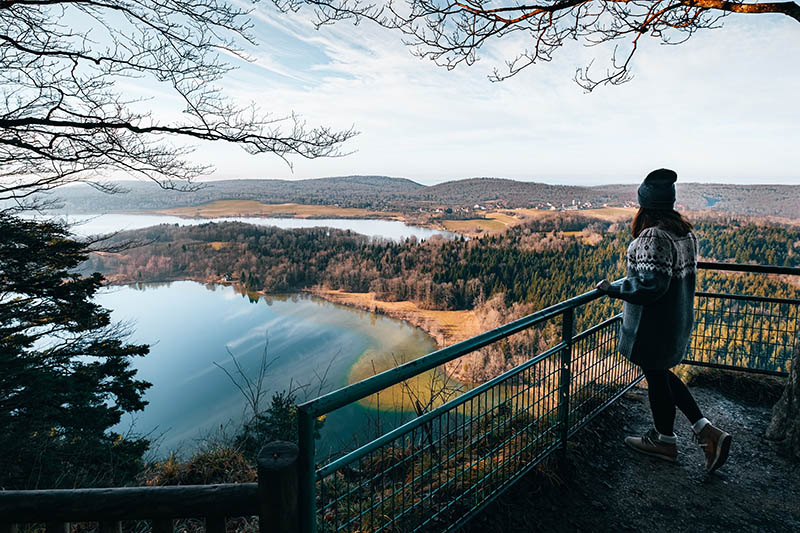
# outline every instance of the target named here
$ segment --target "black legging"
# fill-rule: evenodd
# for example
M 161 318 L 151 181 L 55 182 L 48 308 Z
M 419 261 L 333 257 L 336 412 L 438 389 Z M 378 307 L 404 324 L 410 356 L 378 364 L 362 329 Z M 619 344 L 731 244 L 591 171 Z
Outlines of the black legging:
M 648 392 L 649 400 L 656 430 L 663 435 L 673 435 L 676 405 L 689 420 L 693 424 L 700 420 L 703 416 L 691 393 L 683 382 L 668 369 L 643 369 L 648 385 Z

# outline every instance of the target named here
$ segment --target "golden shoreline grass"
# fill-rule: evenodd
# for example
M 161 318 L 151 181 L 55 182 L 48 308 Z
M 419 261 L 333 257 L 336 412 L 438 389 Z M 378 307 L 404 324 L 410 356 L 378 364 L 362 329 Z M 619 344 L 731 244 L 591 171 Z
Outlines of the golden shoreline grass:
M 438 349 L 480 334 L 480 328 L 476 314 L 473 310 L 443 311 L 422 309 L 411 301 L 388 302 L 376 299 L 374 293 L 356 293 L 320 288 L 315 288 L 308 291 L 316 296 L 335 303 L 379 313 L 405 321 L 423 330 L 435 340 Z M 404 385 L 397 385 L 381 392 L 380 397 L 376 396 L 368 397 L 360 402 L 363 406 L 383 410 L 408 411 L 413 410 L 412 395 L 424 405 L 432 401 L 436 404 L 441 403 L 442 398 L 431 399 L 431 394 L 445 386 L 452 388 L 460 385 L 457 381 L 447 376 L 441 371 L 430 371 L 417 376 Z M 390 361 L 383 357 L 376 357 L 373 350 L 366 350 L 352 366 L 348 378 L 348 383 L 355 383 L 397 365 L 413 360 L 426 354 L 422 353 L 416 354 L 410 346 L 408 351 L 396 355 L 398 361 Z M 373 365 L 374 360 L 382 361 L 379 367 Z
M 400 301 L 390 302 L 376 299 L 374 293 L 359 293 L 321 288 L 313 288 L 308 291 L 317 296 L 332 302 L 384 314 L 393 318 L 404 320 L 426 331 L 436 342 L 440 348 L 472 337 L 480 333 L 479 323 L 474 310 L 447 311 L 423 309 L 409 301 Z

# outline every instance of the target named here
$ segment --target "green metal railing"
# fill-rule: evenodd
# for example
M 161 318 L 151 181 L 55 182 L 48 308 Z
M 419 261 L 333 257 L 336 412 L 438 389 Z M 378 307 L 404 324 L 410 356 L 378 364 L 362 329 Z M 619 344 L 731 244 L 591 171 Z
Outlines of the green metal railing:
M 695 300 L 695 324 L 689 351 L 685 363 L 693 365 L 776 375 L 786 375 L 798 337 L 800 318 L 800 302 L 795 299 L 724 294 L 708 292 L 697 292 Z M 710 263 L 699 263 L 701 269 L 745 273 L 799 275 L 800 268 Z
M 584 309 L 603 295 L 596 289 L 311 401 L 298 407 L 299 450 L 291 443 L 269 443 L 261 452 L 258 463 L 258 484 L 29 491 L 0 491 L 0 533 L 14 533 L 18 524 L 46 522 L 48 533 L 69 531 L 68 522 L 100 521 L 100 531 L 119 533 L 122 520 L 148 519 L 153 533 L 172 533 L 176 518 L 205 517 L 206 532 L 225 532 L 226 517 L 259 515 L 260 531 L 296 531 L 299 519 L 301 532 L 365 531 L 376 532 L 451 531 L 458 528 L 554 451 L 566 448 L 568 439 L 642 378 L 639 369 L 617 354 L 620 315 L 615 315 L 575 335 L 576 318 L 589 316 Z M 377 424 L 375 435 L 335 456 L 315 450 L 315 419 L 376 394 L 493 344 L 500 347 L 511 335 L 527 335 L 534 328 L 550 328 L 551 332 L 538 338 L 560 337 L 539 353 L 511 369 L 441 404 L 432 403 L 429 412 L 402 413 L 388 426 Z M 782 375 L 787 374 L 800 329 L 800 300 L 700 292 L 696 294 L 695 327 L 686 364 Z M 800 276 L 800 268 L 700 263 L 700 269 Z
M 641 378 L 637 368 L 616 354 L 619 317 L 614 317 L 577 335 L 573 334 L 574 309 L 601 296 L 593 291 L 434 353 L 300 406 L 300 504 L 304 531 L 446 531 L 455 529 L 554 450 L 566 444 L 566 438 Z M 356 402 L 414 376 L 542 322 L 561 318 L 562 341 L 534 358 L 391 431 L 349 453 L 323 465 L 317 465 L 311 433 L 314 419 L 352 402 Z M 571 397 L 577 401 L 575 410 L 569 407 Z
M 451 531 L 457 529 L 522 476 L 557 449 L 566 447 L 567 439 L 643 378 L 639 369 L 617 354 L 619 314 L 576 335 L 573 329 L 577 310 L 604 295 L 593 290 L 449 347 L 437 351 L 301 405 L 299 409 L 299 504 L 302 532 L 326 531 L 369 531 L 374 532 Z M 338 457 L 317 457 L 314 438 L 314 419 L 371 396 L 524 330 L 554 322 L 560 326 L 562 340 L 528 361 L 395 428 Z M 687 364 L 785 375 L 798 333 L 798 300 L 706 293 L 697 293 L 696 324 Z M 700 263 L 699 268 L 719 270 L 800 275 L 800 269 Z
M 695 323 L 689 351 L 685 363 L 693 365 L 782 376 L 787 375 L 794 348 L 800 334 L 800 300 L 796 299 L 698 292 L 695 299 Z M 725 271 L 743 274 L 772 274 L 800 276 L 800 268 L 700 262 L 697 267 L 711 271 Z

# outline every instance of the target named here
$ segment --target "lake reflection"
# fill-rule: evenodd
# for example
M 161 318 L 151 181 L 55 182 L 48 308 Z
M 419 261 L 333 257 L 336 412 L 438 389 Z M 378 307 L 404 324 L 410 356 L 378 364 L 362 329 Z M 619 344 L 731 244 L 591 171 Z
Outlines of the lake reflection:
M 151 433 L 151 438 L 163 434 L 156 447 L 158 456 L 178 449 L 188 454 L 196 445 L 197 439 L 223 428 L 230 434 L 246 417 L 246 401 L 218 364 L 233 374 L 236 370 L 228 351 L 235 356 L 245 374 L 252 379 L 257 373 L 265 347 L 270 364 L 264 384 L 267 399 L 276 391 L 299 387 L 298 398 L 303 399 L 347 385 L 351 369 L 361 356 L 396 358 L 401 352 L 404 359 L 416 357 L 436 349 L 433 340 L 419 329 L 397 320 L 337 305 L 306 295 L 264 297 L 242 294 L 232 287 L 183 281 L 166 284 L 144 284 L 136 286 L 112 287 L 97 296 L 98 303 L 112 310 L 113 320 L 132 322 L 135 331 L 130 341 L 151 344 L 151 354 L 133 361 L 139 377 L 154 384 L 144 395 L 149 404 L 143 412 L 127 415 L 115 430 L 125 432 L 134 421 L 136 433 Z M 320 448 L 323 452 L 352 447 L 352 443 L 377 423 L 374 410 L 358 403 L 329 414 L 323 429 Z M 381 425 L 399 422 L 398 414 L 390 422 L 385 415 Z

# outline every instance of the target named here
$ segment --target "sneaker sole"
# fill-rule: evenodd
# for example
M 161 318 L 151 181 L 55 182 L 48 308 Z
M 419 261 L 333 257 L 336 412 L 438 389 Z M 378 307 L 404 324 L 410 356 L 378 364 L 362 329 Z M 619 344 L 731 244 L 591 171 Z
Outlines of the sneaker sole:
M 627 447 L 641 454 L 650 456 L 651 457 L 655 457 L 673 463 L 677 462 L 677 458 L 653 452 L 649 452 L 630 444 L 626 441 L 624 441 Z
M 717 449 L 716 456 L 709 469 L 709 473 L 714 471 L 724 465 L 728 457 L 732 439 L 731 435 L 727 434 L 721 439 L 720 445 Z

